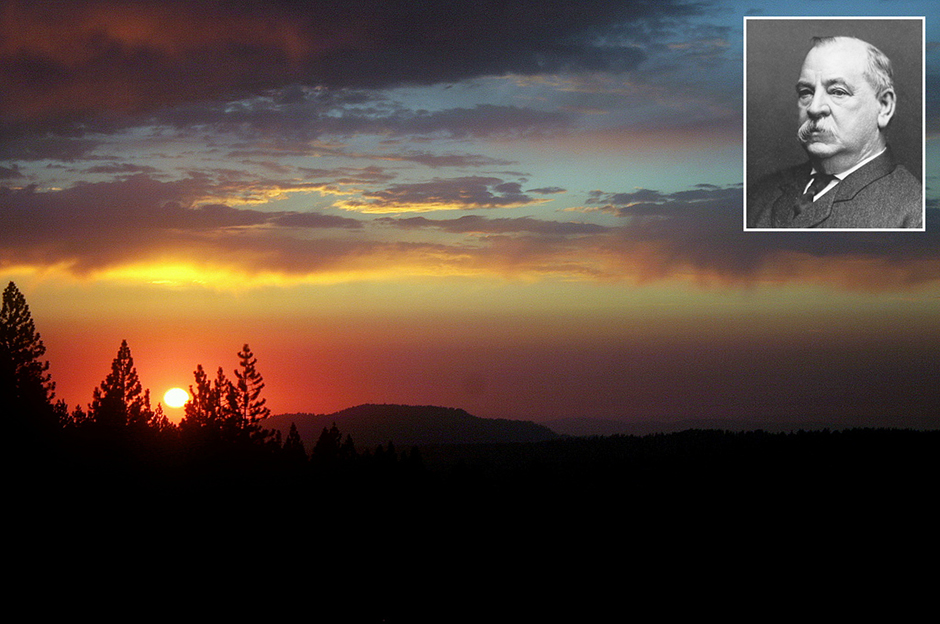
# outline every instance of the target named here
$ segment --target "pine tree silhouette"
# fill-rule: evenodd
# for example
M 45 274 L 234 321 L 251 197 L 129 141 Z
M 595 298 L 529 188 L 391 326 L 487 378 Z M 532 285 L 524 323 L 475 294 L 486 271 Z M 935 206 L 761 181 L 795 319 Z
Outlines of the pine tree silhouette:
M 242 429 L 247 432 L 252 440 L 262 442 L 266 441 L 273 434 L 262 427 L 261 422 L 270 415 L 270 410 L 266 406 L 266 399 L 259 397 L 264 386 L 263 378 L 256 368 L 257 362 L 247 342 L 238 354 L 240 360 L 239 369 L 235 371 L 236 380 L 232 385 L 231 405 L 235 413 L 236 421 Z
M 49 363 L 41 359 L 45 353 L 45 347 L 36 329 L 24 296 L 12 281 L 3 292 L 0 310 L 0 393 L 8 409 L 19 419 L 15 425 L 25 430 L 46 431 L 58 425 L 52 404 L 55 386 L 48 371 Z
M 228 398 L 231 392 L 231 385 L 225 377 L 223 370 L 219 368 L 214 382 L 210 382 L 204 369 L 200 363 L 194 372 L 196 386 L 189 385 L 190 401 L 186 403 L 184 410 L 185 414 L 180 424 L 181 431 L 190 433 L 199 432 L 199 436 L 221 440 L 224 436 L 225 429 L 231 425 L 233 411 L 228 408 Z
M 106 378 L 93 392 L 93 401 L 89 406 L 88 419 L 103 429 L 116 430 L 125 427 L 143 429 L 147 427 L 154 415 L 150 403 L 149 390 L 143 390 L 126 340 L 124 339 L 112 364 L 111 371 Z
M 339 450 L 339 459 L 344 462 L 350 462 L 358 457 L 354 442 L 350 434 L 347 434 Z
M 284 454 L 288 461 L 294 464 L 301 464 L 307 461 L 306 449 L 297 429 L 296 424 L 292 422 L 290 428 L 289 432 L 284 443 L 283 448 Z
M 260 395 L 265 383 L 256 368 L 257 360 L 246 343 L 239 353 L 240 368 L 235 371 L 236 379 L 234 383 L 226 378 L 223 369 L 219 367 L 215 380 L 210 382 L 202 365 L 198 365 L 194 373 L 196 384 L 189 387 L 192 399 L 186 404 L 184 417 L 180 424 L 180 429 L 186 436 L 194 436 L 203 441 L 211 440 L 242 444 L 271 444 L 281 449 L 280 433 L 262 428 L 261 422 L 271 414 Z
M 316 463 L 327 464 L 335 463 L 339 458 L 342 445 L 342 436 L 335 422 L 330 429 L 324 427 L 312 451 L 312 458 Z
M 149 426 L 153 431 L 159 434 L 166 434 L 176 431 L 177 427 L 166 415 L 163 409 L 162 404 L 158 403 L 156 408 L 153 411 L 153 415 L 150 421 Z

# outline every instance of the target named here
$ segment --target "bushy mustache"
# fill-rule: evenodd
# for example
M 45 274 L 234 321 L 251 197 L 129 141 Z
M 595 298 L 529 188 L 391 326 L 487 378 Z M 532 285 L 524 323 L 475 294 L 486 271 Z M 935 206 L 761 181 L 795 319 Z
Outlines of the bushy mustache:
M 830 135 L 832 132 L 828 122 L 822 118 L 817 120 L 809 119 L 802 124 L 798 130 L 797 136 L 800 142 L 804 143 L 810 140 L 811 136 L 814 132 L 819 132 L 825 135 Z

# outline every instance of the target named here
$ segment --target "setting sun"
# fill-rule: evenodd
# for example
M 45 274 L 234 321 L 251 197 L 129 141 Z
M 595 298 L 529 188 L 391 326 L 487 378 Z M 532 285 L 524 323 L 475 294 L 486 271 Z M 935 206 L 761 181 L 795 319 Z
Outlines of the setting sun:
M 167 391 L 164 396 L 164 400 L 169 407 L 175 408 L 179 408 L 185 405 L 189 400 L 189 394 L 181 388 L 176 387 Z

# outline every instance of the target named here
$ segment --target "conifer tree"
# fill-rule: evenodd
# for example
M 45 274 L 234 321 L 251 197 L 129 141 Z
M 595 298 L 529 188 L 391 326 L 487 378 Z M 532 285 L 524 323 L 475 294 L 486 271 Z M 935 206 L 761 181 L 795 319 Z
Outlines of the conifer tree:
M 234 441 L 239 439 L 242 435 L 242 428 L 236 403 L 236 392 L 234 384 L 227 378 L 221 365 L 217 370 L 216 377 L 212 385 L 212 389 L 216 402 L 217 416 L 221 435 L 225 440 Z
M 292 421 L 289 432 L 284 443 L 283 448 L 285 456 L 291 462 L 300 464 L 305 462 L 307 458 L 305 446 L 294 423 Z
M 212 396 L 211 386 L 202 365 L 198 364 L 194 372 L 195 386 L 189 385 L 190 400 L 184 406 L 184 416 L 181 422 L 181 427 L 185 428 L 194 427 L 205 427 L 213 420 L 214 408 L 215 403 Z
M 342 445 L 342 436 L 335 422 L 330 429 L 324 427 L 312 451 L 312 457 L 315 462 L 328 464 L 334 462 L 339 458 Z
M 52 403 L 55 385 L 48 371 L 49 363 L 41 359 L 45 353 L 45 347 L 36 329 L 24 296 L 12 281 L 3 292 L 0 310 L 0 394 L 8 407 L 20 420 L 17 424 L 25 428 L 47 428 L 55 425 L 56 418 Z
M 153 413 L 153 416 L 149 424 L 150 428 L 159 434 L 166 434 L 176 430 L 176 425 L 168 419 L 163 410 L 162 404 L 158 403 L 156 408 Z
M 339 460 L 347 462 L 357 458 L 357 452 L 351 435 L 347 433 L 339 452 Z
M 202 365 L 198 365 L 194 373 L 196 384 L 190 387 L 191 400 L 186 404 L 184 417 L 180 424 L 180 430 L 188 434 L 199 430 L 202 438 L 213 438 L 219 441 L 273 444 L 280 448 L 281 444 L 279 434 L 262 428 L 261 421 L 268 417 L 270 412 L 260 394 L 264 386 L 263 380 L 256 368 L 257 361 L 246 343 L 239 354 L 240 368 L 235 371 L 236 382 L 229 381 L 220 366 L 214 381 L 210 381 Z
M 150 389 L 144 389 L 143 394 L 140 401 L 132 403 L 128 412 L 127 426 L 141 430 L 150 426 L 155 414 L 152 408 L 150 398 Z M 136 376 L 136 369 L 134 373 Z
M 194 372 L 195 386 L 189 385 L 189 393 L 191 398 L 185 405 L 184 410 L 185 414 L 180 424 L 181 429 L 190 431 L 199 429 L 220 432 L 222 427 L 223 413 L 217 384 L 214 388 L 201 364 L 198 364 Z
M 236 380 L 232 385 L 231 405 L 240 428 L 248 432 L 253 440 L 264 441 L 270 436 L 270 432 L 263 429 L 260 423 L 270 415 L 270 410 L 266 406 L 266 399 L 259 397 L 264 386 L 263 378 L 256 368 L 257 362 L 247 342 L 238 354 L 240 362 L 240 368 L 235 371 Z
M 148 427 L 153 414 L 150 404 L 149 390 L 143 391 L 127 341 L 123 340 L 116 356 L 112 363 L 111 371 L 103 382 L 94 389 L 92 402 L 89 406 L 88 418 L 99 426 L 110 429 L 115 429 L 130 426 L 136 428 Z
M 235 407 L 235 393 L 233 384 L 227 379 L 222 368 L 218 368 L 215 380 L 211 381 L 200 363 L 194 372 L 196 386 L 189 386 L 191 400 L 185 405 L 185 414 L 180 424 L 180 429 L 185 432 L 200 431 L 202 437 L 218 440 L 235 441 L 241 437 L 242 430 Z
M 87 425 L 90 421 L 87 413 L 82 409 L 81 405 L 77 405 L 69 416 L 69 425 L 80 427 Z
M 55 420 L 56 425 L 60 428 L 64 428 L 70 425 L 71 419 L 66 402 L 64 400 L 60 399 L 54 403 L 52 410 Z

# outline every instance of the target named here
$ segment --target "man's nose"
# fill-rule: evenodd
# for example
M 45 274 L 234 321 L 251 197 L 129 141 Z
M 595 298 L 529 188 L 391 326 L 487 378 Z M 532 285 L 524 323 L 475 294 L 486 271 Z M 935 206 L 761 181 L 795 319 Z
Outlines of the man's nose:
M 817 88 L 814 92 L 813 96 L 807 108 L 808 115 L 815 118 L 827 115 L 831 112 L 830 111 L 826 95 L 825 89 L 821 88 Z

